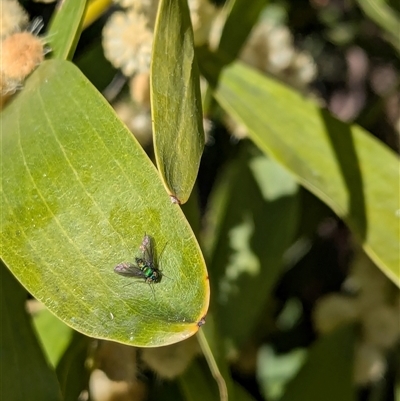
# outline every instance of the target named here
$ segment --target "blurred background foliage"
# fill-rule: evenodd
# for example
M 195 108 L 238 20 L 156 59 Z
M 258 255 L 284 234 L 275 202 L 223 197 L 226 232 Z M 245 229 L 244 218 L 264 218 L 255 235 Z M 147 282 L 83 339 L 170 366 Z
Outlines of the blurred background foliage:
M 344 220 L 306 184 L 290 168 L 291 153 L 282 161 L 265 152 L 253 131 L 213 93 L 215 82 L 201 78 L 205 143 L 195 187 L 188 202 L 182 208 L 204 252 L 210 277 L 211 303 L 206 322 L 197 336 L 167 347 L 142 349 L 90 338 L 72 330 L 23 290 L 2 265 L 2 322 L 3 338 L 15 337 L 13 344 L 2 343 L 1 379 L 4 399 L 52 399 L 79 400 L 215 400 L 219 399 L 287 401 L 333 400 L 382 401 L 400 401 L 400 316 L 399 272 L 374 263 L 365 253 L 359 233 L 351 230 Z M 281 82 L 330 113 L 348 126 L 358 123 L 390 157 L 399 151 L 400 117 L 400 2 L 392 0 L 327 0 L 225 1 L 188 0 L 200 70 L 209 78 L 212 52 L 218 55 L 222 64 L 239 60 L 274 81 Z M 153 35 L 158 1 L 151 0 L 94 0 L 88 4 L 75 45 L 65 54 L 104 96 L 146 151 L 150 158 L 154 158 L 149 76 Z M 43 18 L 44 28 L 40 33 L 44 38 L 57 9 L 56 2 L 23 0 L 19 3 L 26 10 L 20 27 L 39 16 Z M 22 350 L 33 355 L 30 380 L 21 379 L 25 370 L 23 357 L 16 366 L 11 349 Z M 14 314 L 22 314 L 25 307 L 29 314 L 21 317 L 22 327 L 8 324 Z M 16 7 L 12 0 L 2 2 L 3 25 L 9 8 Z M 399 180 L 391 195 L 399 208 Z M 337 152 L 345 158 L 352 150 L 343 146 Z M 288 100 L 276 94 L 272 101 L 279 104 Z M 287 132 L 278 129 L 273 133 L 277 138 L 286 136 Z M 291 120 L 291 103 L 286 103 L 287 119 Z M 261 117 L 269 119 L 267 104 Z M 6 378 L 14 384 L 4 391 Z M 398 209 L 393 221 L 398 230 Z M 9 304 L 17 293 L 19 302 Z

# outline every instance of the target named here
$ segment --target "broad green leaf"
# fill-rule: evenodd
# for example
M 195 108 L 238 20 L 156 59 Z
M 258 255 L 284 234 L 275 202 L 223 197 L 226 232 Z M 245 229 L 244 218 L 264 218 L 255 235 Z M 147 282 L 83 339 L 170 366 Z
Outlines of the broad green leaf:
M 63 401 L 76 401 L 83 390 L 87 390 L 88 386 L 90 373 L 88 368 L 86 365 L 86 360 L 88 356 L 89 338 L 75 331 L 69 344 L 57 366 L 56 372 L 63 396 Z
M 87 0 L 63 0 L 56 9 L 51 22 L 46 41 L 52 50 L 51 55 L 54 58 L 66 60 L 71 60 L 75 51 L 80 35 L 86 8 Z
M 199 74 L 193 46 L 193 35 L 188 8 L 186 0 L 161 0 L 155 29 L 151 70 L 151 97 L 155 152 L 157 164 L 167 190 L 172 197 L 180 203 L 185 203 L 189 197 L 197 176 L 200 160 L 204 146 L 204 137 L 201 100 L 199 84 Z
M 215 93 L 217 100 L 229 114 L 236 118 L 248 128 L 250 136 L 261 149 L 270 155 L 295 176 L 298 181 L 323 201 L 340 217 L 344 219 L 373 261 L 398 285 L 400 276 L 399 243 L 399 195 L 397 190 L 399 181 L 399 159 L 391 150 L 360 127 L 343 123 L 335 119 L 326 111 L 319 108 L 316 104 L 284 86 L 238 63 L 224 69 Z
M 62 400 L 55 373 L 48 364 L 37 339 L 29 317 L 25 309 L 27 294 L 17 281 L 4 265 L 0 262 L 0 316 L 1 320 L 0 343 L 0 399 L 12 401 L 25 400 L 36 400 L 47 401 Z
M 69 343 L 73 334 L 73 330 L 46 309 L 43 309 L 33 315 L 33 322 L 48 359 L 54 368 L 55 367 L 63 354 Z
M 209 233 L 205 234 L 207 241 L 213 241 L 214 247 L 210 254 L 210 273 L 217 304 L 217 318 L 224 336 L 229 337 L 238 348 L 246 342 L 258 323 L 266 302 L 279 275 L 283 262 L 283 254 L 293 240 L 298 221 L 298 186 L 292 177 L 276 163 L 267 157 L 250 142 L 243 150 L 241 157 L 237 158 L 220 178 L 211 197 L 208 216 L 210 222 Z
M 355 336 L 355 331 L 353 326 L 347 326 L 339 329 L 330 334 L 320 338 L 311 348 L 307 359 L 305 363 L 293 380 L 288 384 L 285 393 L 279 401 L 302 401 L 306 400 L 343 401 L 356 401 L 355 390 L 353 383 L 353 355 Z
M 171 203 L 153 165 L 135 139 L 116 117 L 112 109 L 75 66 L 68 62 L 54 60 L 43 63 L 28 80 L 24 89 L 2 113 L 2 212 L 1 216 L 2 256 L 6 264 L 24 286 L 52 312 L 68 325 L 87 335 L 144 347 L 170 344 L 187 338 L 198 330 L 197 322 L 208 312 L 209 286 L 205 264 L 196 240 L 179 207 Z M 160 283 L 149 286 L 144 281 L 120 276 L 113 272 L 114 266 L 124 261 L 133 262 L 145 233 L 153 236 L 159 255 L 162 251 L 160 267 L 165 275 Z

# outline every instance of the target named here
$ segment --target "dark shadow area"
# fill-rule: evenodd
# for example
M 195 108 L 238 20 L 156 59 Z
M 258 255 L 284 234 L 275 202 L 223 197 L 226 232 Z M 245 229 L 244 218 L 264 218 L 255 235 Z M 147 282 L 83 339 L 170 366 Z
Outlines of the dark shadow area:
M 348 125 L 339 121 L 333 117 L 325 110 L 321 110 L 321 116 L 325 124 L 326 130 L 338 163 L 349 197 L 348 212 L 347 221 L 351 229 L 355 229 L 357 237 L 363 242 L 366 238 L 367 226 L 366 210 L 364 192 L 364 185 L 359 162 L 353 139 L 353 135 Z

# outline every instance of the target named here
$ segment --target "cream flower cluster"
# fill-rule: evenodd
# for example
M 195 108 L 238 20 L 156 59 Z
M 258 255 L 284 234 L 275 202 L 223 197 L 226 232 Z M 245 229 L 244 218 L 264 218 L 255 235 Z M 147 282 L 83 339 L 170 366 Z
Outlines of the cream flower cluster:
M 113 14 L 108 21 L 103 30 L 103 46 L 106 58 L 117 68 L 121 69 L 126 76 L 130 77 L 137 73 L 141 73 L 149 71 L 150 67 L 151 53 L 154 27 L 159 0 L 148 0 L 144 1 L 134 0 L 119 0 L 118 2 L 124 9 Z M 194 35 L 196 44 L 204 43 L 207 39 L 213 18 L 216 12 L 216 8 L 207 0 L 190 0 L 189 5 L 194 31 Z
M 360 250 L 358 255 L 352 266 L 349 276 L 343 286 L 344 292 L 327 295 L 319 300 L 315 308 L 313 317 L 315 326 L 319 333 L 324 334 L 347 322 L 358 322 L 362 328 L 362 335 L 357 344 L 355 354 L 354 379 L 356 384 L 365 385 L 380 379 L 386 368 L 385 355 L 400 339 L 400 293 L 389 280 Z M 345 292 L 355 293 L 357 296 L 348 296 Z
M 115 12 L 111 17 L 105 26 L 103 32 L 103 46 L 106 58 L 117 68 L 121 69 L 124 74 L 129 77 L 135 74 L 148 71 L 150 66 L 153 34 L 149 26 L 149 21 L 146 15 L 138 12 L 134 9 L 127 11 Z
M 307 52 L 300 52 L 294 48 L 293 38 L 289 30 L 286 26 L 273 24 L 267 21 L 262 21 L 256 25 L 249 37 L 241 53 L 240 58 L 246 63 L 287 83 L 293 87 L 300 90 L 305 90 L 316 75 L 316 67 L 312 58 Z
M 131 100 L 125 99 L 114 105 L 116 112 L 134 134 L 143 146 L 149 145 L 152 131 L 150 109 L 150 93 L 149 76 L 154 28 L 159 0 L 115 0 L 124 10 L 113 13 L 103 29 L 103 47 L 106 58 L 111 62 L 113 66 L 121 70 L 125 76 L 129 77 L 129 83 Z M 212 21 L 216 13 L 216 8 L 207 0 L 189 0 L 189 6 L 194 32 L 194 39 L 196 44 L 202 44 L 207 40 Z

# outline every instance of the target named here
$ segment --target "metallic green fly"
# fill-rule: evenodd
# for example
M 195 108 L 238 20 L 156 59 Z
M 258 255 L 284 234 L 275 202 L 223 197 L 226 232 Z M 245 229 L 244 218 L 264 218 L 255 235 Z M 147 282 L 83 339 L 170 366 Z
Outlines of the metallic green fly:
M 159 268 L 157 254 L 154 239 L 149 235 L 145 235 L 139 248 L 141 253 L 140 257 L 135 257 L 135 263 L 127 262 L 123 262 L 114 267 L 114 271 L 118 274 L 127 277 L 140 278 L 144 279 L 144 282 L 151 285 L 161 282 L 163 275 Z M 153 287 L 152 290 L 154 294 Z

